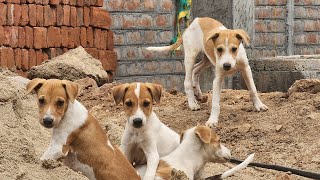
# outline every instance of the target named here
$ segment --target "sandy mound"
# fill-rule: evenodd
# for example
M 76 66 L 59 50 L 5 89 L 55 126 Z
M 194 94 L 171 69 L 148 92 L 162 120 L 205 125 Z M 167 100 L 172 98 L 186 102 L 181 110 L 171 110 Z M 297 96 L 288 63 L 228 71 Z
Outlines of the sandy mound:
M 294 81 L 296 82 L 288 89 L 288 94 L 290 95 L 295 92 L 307 92 L 315 94 L 316 93 L 320 92 L 320 80 L 318 79 L 301 79 L 301 80 Z
M 73 80 L 72 81 L 84 78 L 89 77 L 95 80 L 99 86 L 100 86 L 108 82 L 108 75 L 104 69 L 103 70 L 102 65 L 99 60 L 95 59 L 90 55 L 89 55 L 81 46 L 77 48 L 69 51 L 68 52 L 54 58 L 52 60 L 46 61 L 40 65 L 32 67 L 28 74 L 28 78 L 32 79 L 35 78 L 41 78 L 48 79 L 52 78 Z
M 38 115 L 35 98 L 33 95 L 25 95 L 25 81 L 20 77 L 14 77 L 14 75 L 7 72 L 2 72 L 0 75 L 0 115 L 1 113 L 0 130 L 0 179 L 6 180 L 15 179 L 28 179 L 32 180 L 37 179 L 64 179 L 67 177 L 71 179 L 86 179 L 81 175 L 73 171 L 62 165 L 56 166 L 50 169 L 44 168 L 39 160 L 40 157 L 45 150 L 50 140 L 50 131 L 43 128 L 38 122 Z M 8 76 L 9 73 L 11 77 Z

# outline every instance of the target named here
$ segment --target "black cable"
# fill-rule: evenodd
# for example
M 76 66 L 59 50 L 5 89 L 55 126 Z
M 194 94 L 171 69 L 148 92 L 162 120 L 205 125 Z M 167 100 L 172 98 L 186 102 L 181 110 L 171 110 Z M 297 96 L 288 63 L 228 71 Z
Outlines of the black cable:
M 301 176 L 318 180 L 320 180 L 320 174 L 318 173 L 310 172 L 297 169 L 287 167 L 276 165 L 265 164 L 259 163 L 249 163 L 248 166 L 253 166 L 262 168 L 275 170 L 285 172 L 291 172 L 293 174 Z M 230 162 L 235 164 L 239 164 L 243 162 L 242 160 L 232 159 L 230 159 Z

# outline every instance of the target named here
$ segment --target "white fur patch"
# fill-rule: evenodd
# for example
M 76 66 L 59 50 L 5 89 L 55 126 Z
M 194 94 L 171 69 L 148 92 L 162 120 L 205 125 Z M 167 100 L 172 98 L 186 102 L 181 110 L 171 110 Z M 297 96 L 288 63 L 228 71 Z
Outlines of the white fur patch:
M 134 92 L 139 102 L 140 89 L 140 85 L 142 84 L 138 83 L 137 82 L 136 90 L 135 88 Z
M 238 171 L 246 167 L 248 167 L 246 166 L 254 160 L 254 154 L 251 154 L 247 159 L 238 165 L 229 170 L 225 172 L 221 175 L 221 179 L 227 178 L 228 177 L 234 174 Z

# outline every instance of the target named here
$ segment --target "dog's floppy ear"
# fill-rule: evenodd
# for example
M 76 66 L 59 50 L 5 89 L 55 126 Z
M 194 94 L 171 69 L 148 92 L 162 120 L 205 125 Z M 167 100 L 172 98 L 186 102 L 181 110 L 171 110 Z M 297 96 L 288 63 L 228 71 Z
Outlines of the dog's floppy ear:
M 32 80 L 26 85 L 26 94 L 28 94 L 32 91 L 34 90 L 37 94 L 38 91 L 46 80 L 44 79 L 36 78 Z
M 246 45 L 249 45 L 250 43 L 250 38 L 249 36 L 244 30 L 240 29 L 236 29 L 235 31 L 234 29 L 237 39 L 239 39 L 239 41 L 244 41 Z
M 209 36 L 207 38 L 205 42 L 207 42 L 211 39 L 214 43 L 215 41 L 219 36 L 221 31 L 221 30 L 214 30 L 209 32 Z
M 205 126 L 197 126 L 195 130 L 195 134 L 205 143 L 207 144 L 211 142 L 211 137 L 212 133 L 210 128 Z
M 74 103 L 75 100 L 78 95 L 78 84 L 67 80 L 62 80 L 62 84 L 65 89 L 68 96 L 71 102 Z
M 157 102 L 158 104 L 160 101 L 160 100 L 162 92 L 162 86 L 157 84 L 150 83 L 146 83 L 146 86 L 148 90 L 151 94 L 153 98 L 153 100 Z
M 118 85 L 112 88 L 112 94 L 114 99 L 116 103 L 117 104 L 118 104 L 122 102 L 126 92 L 128 90 L 129 86 L 129 84 L 127 83 L 125 84 Z

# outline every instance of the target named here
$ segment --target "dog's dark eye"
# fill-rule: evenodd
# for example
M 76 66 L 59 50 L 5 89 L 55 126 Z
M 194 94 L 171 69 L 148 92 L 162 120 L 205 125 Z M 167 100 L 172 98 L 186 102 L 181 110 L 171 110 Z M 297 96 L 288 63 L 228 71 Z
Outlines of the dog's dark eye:
M 63 106 L 64 104 L 64 100 L 57 100 L 56 104 L 58 105 L 56 106 Z
M 217 51 L 221 53 L 223 50 L 222 48 L 217 48 Z
M 131 107 L 133 105 L 132 101 L 127 101 L 125 102 L 126 106 Z
M 41 98 L 37 101 L 39 101 L 39 105 L 41 105 L 45 104 L 45 99 L 43 98 Z
M 237 48 L 233 47 L 232 50 L 232 52 L 236 52 L 237 50 Z
M 150 102 L 148 101 L 144 101 L 143 105 L 144 107 L 148 107 L 150 104 Z

